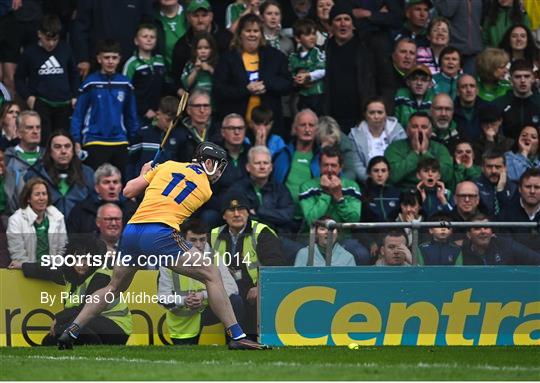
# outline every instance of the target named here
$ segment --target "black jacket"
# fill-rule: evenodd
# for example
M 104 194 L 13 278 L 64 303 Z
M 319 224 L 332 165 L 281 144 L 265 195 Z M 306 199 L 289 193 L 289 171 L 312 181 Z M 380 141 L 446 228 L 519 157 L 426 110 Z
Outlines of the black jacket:
M 99 200 L 96 195 L 91 195 L 84 200 L 76 204 L 72 209 L 67 219 L 66 226 L 68 233 L 96 233 L 98 229 L 95 223 L 98 208 L 107 201 Z M 115 201 L 114 203 L 118 205 L 122 211 L 123 215 L 123 222 L 124 226 L 135 212 L 137 208 L 137 203 L 127 199 L 123 201 Z
M 540 127 L 540 94 L 537 92 L 526 98 L 519 98 L 514 95 L 512 89 L 504 96 L 497 98 L 494 102 L 503 113 L 503 132 L 505 136 L 516 139 L 519 135 L 521 130 L 524 126 L 531 125 L 536 127 Z
M 353 38 L 356 45 L 355 49 L 356 55 L 350 59 L 354 61 L 356 76 L 356 86 L 360 99 L 356 102 L 357 110 L 351 111 L 350 119 L 358 121 L 362 118 L 361 107 L 370 96 L 381 95 L 388 105 L 393 105 L 394 94 L 393 93 L 393 81 L 392 64 L 390 56 L 385 56 L 379 55 L 370 48 L 366 36 L 361 36 L 355 34 Z M 324 79 L 325 83 L 325 102 L 324 107 L 327 114 L 330 112 L 330 102 L 331 98 L 340 97 L 340 94 L 330 94 L 330 84 L 336 80 L 336 78 L 342 75 L 342 71 L 341 67 L 344 63 L 338 62 L 333 58 L 336 51 L 341 47 L 331 38 L 327 44 L 326 53 L 326 74 Z
M 243 64 L 242 55 L 237 49 L 231 49 L 221 57 L 214 73 L 213 88 L 215 102 L 218 107 L 217 112 L 220 120 L 229 113 L 236 113 L 245 116 L 250 95 L 246 87 L 249 83 L 248 76 Z M 288 67 L 288 61 L 283 53 L 271 47 L 266 46 L 259 48 L 259 80 L 265 81 L 266 93 L 261 96 L 261 105 L 272 109 L 274 113 L 274 129 L 277 134 L 283 131 L 283 116 L 281 102 L 281 97 L 290 93 L 293 89 L 293 83 Z
M 502 209 L 497 219 L 498 221 L 505 222 L 534 222 L 540 224 L 540 211 L 538 211 L 531 221 L 529 217 L 523 208 L 520 200 L 521 198 L 517 192 L 515 198 L 506 206 Z M 501 236 L 505 235 L 509 236 L 533 250 L 540 252 L 540 225 L 536 227 L 537 228 L 507 228 L 501 229 Z
M 498 203 L 500 213 L 502 208 L 510 204 L 517 192 L 518 188 L 517 184 L 511 180 L 507 180 L 505 188 L 499 192 L 496 191 L 496 186 L 491 183 L 483 173 L 479 178 L 475 180 L 475 183 L 479 189 L 480 197 L 480 203 L 484 212 L 485 212 L 491 216 L 495 216 L 495 207 Z
M 292 225 L 295 211 L 295 206 L 289 191 L 284 184 L 275 182 L 271 177 L 261 190 L 262 199 L 262 203 L 260 203 L 255 190 L 255 187 L 251 179 L 244 179 L 232 188 L 243 191 L 251 206 L 256 212 L 254 219 L 270 226 L 279 232 L 290 233 L 293 229 Z
M 152 22 L 154 14 L 152 7 L 152 0 L 85 0 L 78 2 L 76 17 L 73 25 L 72 44 L 77 62 L 86 61 L 91 62 L 95 56 L 96 42 L 105 39 L 115 39 L 121 44 L 122 61 L 128 60 L 134 49 L 133 39 L 138 25 L 144 22 Z
M 485 254 L 481 255 L 476 251 L 472 249 L 472 242 L 468 239 L 465 240 L 462 247 L 463 265 L 495 265 L 499 266 L 504 265 L 540 265 L 540 253 L 536 252 L 517 242 L 508 238 L 500 238 L 496 236 L 492 238 Z

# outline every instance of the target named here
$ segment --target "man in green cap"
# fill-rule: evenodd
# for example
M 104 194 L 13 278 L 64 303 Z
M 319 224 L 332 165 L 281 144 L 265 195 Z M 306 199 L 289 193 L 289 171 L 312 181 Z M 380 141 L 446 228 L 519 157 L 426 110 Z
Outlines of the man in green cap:
M 174 47 L 172 55 L 172 76 L 175 80 L 176 89 L 179 90 L 182 86 L 180 79 L 182 71 L 186 63 L 190 60 L 192 47 L 193 38 L 195 34 L 204 32 L 209 33 L 213 36 L 217 44 L 219 55 L 222 55 L 228 49 L 230 41 L 232 37 L 231 33 L 226 30 L 220 30 L 218 26 L 214 21 L 214 13 L 208 0 L 192 0 L 186 8 L 186 17 L 188 30 L 186 34 L 177 41 Z

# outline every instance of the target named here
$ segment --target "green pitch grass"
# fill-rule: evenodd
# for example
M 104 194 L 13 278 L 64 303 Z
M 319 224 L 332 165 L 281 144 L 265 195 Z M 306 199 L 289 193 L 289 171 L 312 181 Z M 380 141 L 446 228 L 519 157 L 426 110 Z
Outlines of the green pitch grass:
M 54 348 L 0 348 L 0 380 L 211 380 L 540 380 L 540 347 L 369 347 L 351 350 L 345 347 L 292 347 L 276 349 L 269 351 L 229 351 L 223 346 L 163 347 L 134 347 L 89 346 L 79 347 L 72 351 L 59 351 Z

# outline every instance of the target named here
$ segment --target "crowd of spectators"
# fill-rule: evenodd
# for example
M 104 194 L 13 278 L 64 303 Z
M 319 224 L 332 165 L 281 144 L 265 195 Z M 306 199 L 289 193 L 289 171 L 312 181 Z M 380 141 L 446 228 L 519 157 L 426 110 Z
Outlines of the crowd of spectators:
M 483 213 L 487 220 L 540 221 L 539 137 L 540 99 L 539 15 L 527 12 L 526 3 L 519 0 L 481 0 L 468 7 L 459 0 L 357 0 L 267 1 L 236 0 L 225 5 L 205 0 L 74 1 L 0 1 L 0 30 L 11 32 L 0 50 L 1 73 L 0 153 L 2 157 L 0 199 L 3 231 L 8 234 L 1 265 L 19 269 L 21 262 L 36 262 L 44 252 L 56 250 L 65 233 L 101 234 L 118 224 L 120 231 L 138 205 L 121 194 L 122 184 L 139 174 L 143 164 L 154 157 L 165 131 L 175 116 L 180 95 L 190 92 L 187 109 L 168 139 L 160 160 L 190 161 L 195 146 L 206 139 L 221 144 L 228 153 L 229 165 L 214 189 L 214 197 L 196 214 L 211 228 L 224 224 L 223 207 L 229 194 L 241 192 L 247 203 L 250 218 L 265 224 L 281 235 L 284 263 L 295 264 L 296 252 L 305 245 L 307 229 L 322 217 L 340 222 L 469 221 Z M 393 264 L 382 260 L 386 239 L 348 231 L 335 237 L 352 249 L 356 264 Z M 101 205 L 118 205 L 121 222 L 115 217 L 99 217 Z M 471 236 L 465 230 L 456 230 L 444 239 L 460 245 Z M 516 238 L 536 251 L 538 247 L 522 228 Z M 403 231 L 410 251 L 422 254 L 423 247 L 411 249 L 411 231 Z M 421 239 L 441 240 L 426 231 Z M 423 264 L 439 264 L 429 257 Z
M 74 234 L 100 239 L 109 251 L 116 251 L 123 227 L 141 202 L 122 195 L 122 184 L 138 175 L 144 164 L 154 158 L 167 128 L 175 118 L 180 96 L 189 92 L 187 107 L 168 139 L 158 160 L 191 161 L 194 148 L 202 141 L 216 142 L 226 150 L 229 164 L 213 189 L 213 197 L 187 222 L 182 236 L 198 238 L 201 248 L 236 254 L 236 266 L 229 266 L 228 292 L 239 317 L 245 311 L 248 332 L 255 333 L 258 265 L 326 265 L 326 249 L 332 249 L 332 266 L 376 265 L 383 266 L 452 265 L 540 264 L 539 228 L 434 228 L 420 232 L 420 244 L 413 247 L 413 230 L 329 231 L 323 222 L 441 222 L 540 222 L 540 15 L 528 0 L 246 0 L 224 1 L 192 0 L 0 0 L 0 237 L 0 268 L 21 269 L 28 276 L 44 273 L 35 267 L 43 255 L 60 253 Z M 171 329 L 181 325 L 176 315 L 199 315 L 205 307 L 204 286 L 198 286 L 181 307 L 168 307 Z M 81 283 L 94 275 L 86 268 L 56 278 Z M 163 270 L 160 294 L 180 277 Z M 178 334 L 178 344 L 196 343 L 197 331 Z M 315 224 L 314 243 L 308 244 L 307 232 Z M 254 255 L 250 263 L 243 262 L 246 250 Z

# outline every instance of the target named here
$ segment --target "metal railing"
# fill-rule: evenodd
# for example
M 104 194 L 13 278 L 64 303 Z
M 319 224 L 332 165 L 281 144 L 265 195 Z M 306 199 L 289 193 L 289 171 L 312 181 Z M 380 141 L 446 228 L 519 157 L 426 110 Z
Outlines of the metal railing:
M 325 265 L 330 267 L 332 258 L 332 251 L 334 243 L 334 229 L 411 229 L 412 235 L 411 249 L 413 265 L 417 265 L 417 254 L 415 250 L 418 248 L 419 236 L 419 230 L 423 228 L 472 228 L 476 227 L 497 228 L 540 228 L 540 222 L 487 222 L 483 221 L 465 222 L 444 221 L 428 222 L 419 221 L 405 222 L 388 222 L 382 223 L 378 222 L 374 223 L 370 222 L 361 223 L 357 222 L 353 223 L 340 223 L 333 220 L 328 220 L 324 221 L 316 221 L 310 228 L 307 266 L 313 266 L 315 245 L 315 227 L 320 226 L 327 227 L 328 231 L 325 253 Z

